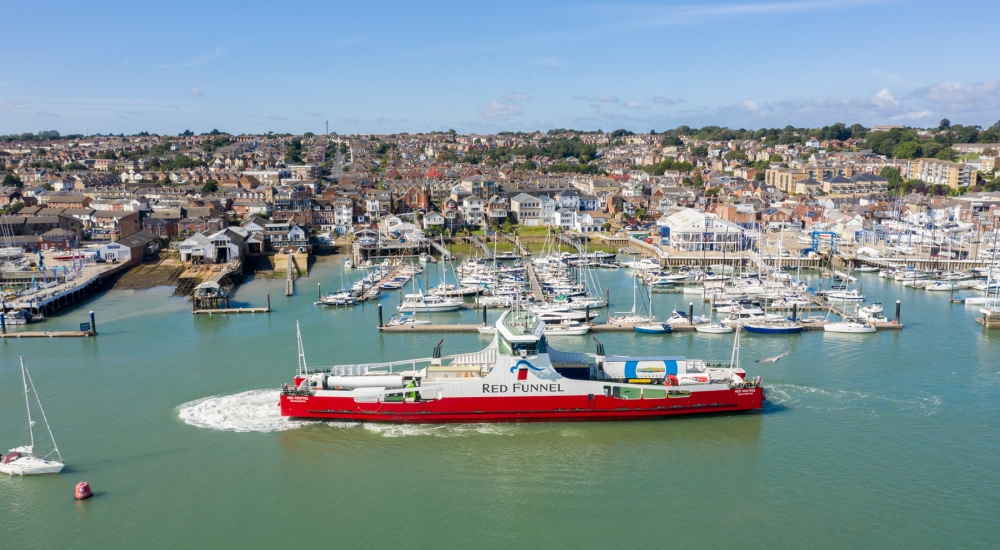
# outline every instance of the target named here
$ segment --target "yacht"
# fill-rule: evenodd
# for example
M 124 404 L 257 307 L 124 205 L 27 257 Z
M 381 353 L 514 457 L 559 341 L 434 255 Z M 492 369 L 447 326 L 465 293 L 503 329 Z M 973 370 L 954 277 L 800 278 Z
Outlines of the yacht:
M 958 285 L 952 282 L 943 280 L 939 280 L 929 284 L 925 288 L 926 290 L 931 291 L 951 291 L 956 290 L 960 287 Z
M 724 334 L 731 333 L 734 331 L 733 327 L 718 323 L 712 323 L 714 324 L 695 325 L 695 330 L 701 333 L 716 334 Z
M 643 259 L 626 262 L 621 262 L 621 266 L 640 271 L 660 269 L 660 265 L 657 261 L 647 258 L 641 258 Z
M 872 333 L 876 332 L 876 328 L 872 322 L 862 322 L 858 320 L 846 320 L 839 322 L 831 322 L 824 325 L 824 332 L 841 333 Z
M 853 301 L 862 302 L 865 300 L 865 296 L 858 293 L 858 291 L 854 289 L 848 290 L 839 290 L 828 292 L 825 295 L 829 301 Z
M 588 322 L 600 314 L 596 311 L 591 311 L 588 319 L 587 312 L 575 310 L 567 305 L 551 304 L 536 306 L 530 308 L 531 312 L 547 324 L 557 324 L 566 321 L 575 321 Z
M 10 476 L 17 475 L 21 476 L 54 473 L 59 473 L 64 467 L 63 459 L 56 444 L 50 427 L 29 373 L 26 368 L 22 356 L 21 361 L 22 380 L 24 387 L 30 445 L 13 448 L 0 458 L 0 473 L 5 473 Z M 46 455 L 41 457 L 36 454 L 33 427 L 35 423 L 31 418 L 29 392 L 35 393 L 36 401 L 53 444 L 53 451 Z M 58 461 L 47 459 L 53 452 L 59 457 Z
M 416 294 L 406 294 L 402 303 L 397 306 L 397 310 L 401 312 L 440 312 L 455 311 L 459 309 L 464 305 L 464 301 L 458 298 L 451 298 L 432 295 L 426 295 L 421 292 Z
M 883 314 L 884 310 L 882 304 L 877 302 L 867 306 L 859 308 L 857 313 L 859 318 L 864 321 L 887 322 L 889 321 Z
M 407 313 L 402 313 L 397 316 L 393 315 L 387 323 L 386 326 L 401 326 L 424 325 L 432 324 L 430 320 L 419 319 L 415 318 L 414 313 L 411 312 Z
M 546 324 L 544 331 L 544 335 L 549 336 L 563 336 L 586 335 L 590 330 L 590 325 L 582 323 L 578 321 L 565 320 L 557 324 Z
M 695 316 L 691 319 L 686 312 L 679 310 L 674 310 L 671 316 L 665 323 L 669 325 L 678 324 L 678 325 L 687 324 L 699 325 L 711 323 L 711 319 L 707 317 Z
M 340 291 L 322 296 L 318 303 L 329 306 L 353 306 L 358 304 L 358 299 L 347 290 L 340 290 Z

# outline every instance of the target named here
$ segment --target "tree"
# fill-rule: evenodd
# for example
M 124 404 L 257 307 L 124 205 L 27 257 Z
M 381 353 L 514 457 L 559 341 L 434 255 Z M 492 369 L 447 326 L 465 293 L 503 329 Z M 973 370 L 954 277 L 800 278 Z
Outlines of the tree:
M 12 174 L 8 173 L 4 178 L 2 182 L 2 187 L 16 187 L 20 188 L 23 187 L 23 183 L 19 176 Z
M 215 179 L 211 179 L 206 181 L 201 190 L 203 194 L 207 194 L 214 193 L 218 191 L 218 183 Z
M 902 182 L 901 172 L 896 167 L 886 167 L 881 170 L 879 175 L 888 181 L 889 188 L 892 189 L 898 188 Z
M 609 222 L 605 222 L 602 226 L 602 231 L 607 232 L 609 232 L 612 228 L 612 224 Z
M 954 161 L 956 157 L 955 151 L 950 147 L 943 148 L 934 155 L 934 157 L 941 160 Z
M 704 182 L 700 171 L 695 172 L 694 182 L 693 180 L 694 185 L 698 187 L 702 187 L 704 186 Z
M 996 152 L 991 148 L 987 148 L 983 150 L 982 155 L 985 156 L 995 156 Z
M 679 147 L 684 145 L 682 140 L 676 136 L 666 136 L 661 142 L 661 146 L 677 146 Z
M 780 154 L 774 153 L 776 154 L 772 154 L 770 158 L 770 162 L 782 162 L 783 160 L 782 156 Z
M 949 119 L 945 118 L 940 121 L 938 128 L 941 131 L 946 131 L 950 129 L 951 125 Z
M 908 141 L 897 145 L 893 151 L 893 157 L 904 159 L 915 159 L 921 156 L 921 145 L 916 141 Z

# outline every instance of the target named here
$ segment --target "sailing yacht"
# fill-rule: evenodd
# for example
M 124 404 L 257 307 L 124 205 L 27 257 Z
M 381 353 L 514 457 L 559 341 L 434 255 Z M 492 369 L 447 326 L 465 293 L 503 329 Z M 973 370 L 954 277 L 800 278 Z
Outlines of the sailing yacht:
M 59 451 L 33 383 L 21 357 L 22 380 L 24 385 L 30 441 L 30 445 L 18 447 L 10 450 L 0 461 L 0 473 L 6 473 L 11 476 L 16 474 L 21 476 L 51 473 L 59 473 L 64 467 L 63 459 Z M 42 457 L 37 456 L 35 452 L 35 442 L 33 432 L 34 423 L 31 419 L 29 392 L 30 383 L 30 392 L 34 392 L 38 406 L 53 444 L 53 451 Z M 58 456 L 59 461 L 50 460 L 46 458 L 54 453 Z

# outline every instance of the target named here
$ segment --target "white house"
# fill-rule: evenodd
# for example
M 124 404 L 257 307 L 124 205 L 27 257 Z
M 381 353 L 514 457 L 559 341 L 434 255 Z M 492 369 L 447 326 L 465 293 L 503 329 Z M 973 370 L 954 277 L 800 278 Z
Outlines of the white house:
M 706 250 L 719 251 L 726 250 L 732 252 L 742 249 L 746 235 L 744 228 L 738 225 L 721 219 L 713 215 L 693 209 L 688 208 L 657 221 L 657 225 L 665 228 L 666 234 L 662 236 L 669 239 L 670 245 L 678 250 L 691 251 L 699 251 Z
M 439 213 L 435 212 L 431 212 L 425 215 L 424 215 L 422 220 L 424 230 L 428 229 L 432 227 L 436 227 L 440 228 L 444 226 L 445 222 L 445 218 Z
M 569 189 L 558 192 L 554 197 L 560 208 L 574 210 L 572 211 L 581 210 L 580 201 L 580 194 L 578 190 L 574 189 Z
M 567 208 L 559 208 L 554 215 L 555 224 L 567 231 L 575 228 L 577 219 L 577 213 L 575 210 Z
M 556 210 L 558 205 L 555 200 L 546 196 L 540 196 L 538 199 L 541 205 L 542 224 L 552 226 L 557 225 L 557 221 L 555 215 Z
M 608 218 L 591 212 L 582 212 L 577 215 L 576 218 L 575 228 L 578 232 L 585 233 L 597 232 L 601 231 L 604 224 L 608 222 Z

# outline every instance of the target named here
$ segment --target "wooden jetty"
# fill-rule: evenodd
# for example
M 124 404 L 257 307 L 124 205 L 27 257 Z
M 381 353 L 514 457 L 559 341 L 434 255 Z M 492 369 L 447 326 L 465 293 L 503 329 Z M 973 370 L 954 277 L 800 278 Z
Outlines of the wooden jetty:
M 544 301 L 544 295 L 542 289 L 532 266 L 531 263 L 525 263 L 525 270 L 535 299 L 539 301 Z
M 250 314 L 261 313 L 267 313 L 271 311 L 270 307 L 251 307 L 247 308 L 233 308 L 205 309 L 195 310 L 191 313 L 198 315 L 234 314 L 242 314 L 246 313 Z
M 56 338 L 79 337 L 87 337 L 96 336 L 98 333 L 91 331 L 31 331 L 29 332 L 10 332 L 0 334 L 0 339 L 42 338 Z
M 385 326 L 380 326 L 379 330 L 385 332 L 440 333 L 438 332 L 459 333 L 478 332 L 478 329 L 485 325 L 477 324 L 440 324 L 418 325 L 407 324 L 409 325 Z

